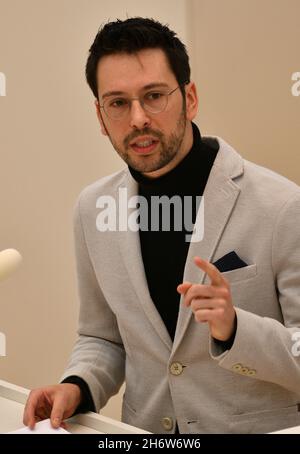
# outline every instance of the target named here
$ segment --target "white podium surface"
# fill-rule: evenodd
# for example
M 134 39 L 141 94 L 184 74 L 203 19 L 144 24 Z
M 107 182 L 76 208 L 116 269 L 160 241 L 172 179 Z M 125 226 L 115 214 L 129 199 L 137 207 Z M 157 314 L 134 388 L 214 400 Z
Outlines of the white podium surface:
M 30 391 L 29 390 L 5 381 L 0 380 L 0 433 L 7 433 L 19 429 L 23 427 L 23 414 L 26 401 Z M 65 421 L 66 425 L 66 430 L 74 434 L 145 434 L 150 433 L 143 430 L 95 413 L 90 412 L 83 414 L 79 414 Z
M 25 404 L 30 391 L 29 390 L 5 381 L 0 380 L 0 433 L 2 434 L 22 428 L 23 413 Z M 151 433 L 138 428 L 92 412 L 83 414 L 79 414 L 65 421 L 67 431 L 73 434 L 149 434 Z M 272 434 L 300 434 L 300 425 L 271 433 Z
M 273 434 L 300 434 L 300 426 L 293 426 L 295 427 L 290 427 L 279 431 L 273 432 L 270 433 Z

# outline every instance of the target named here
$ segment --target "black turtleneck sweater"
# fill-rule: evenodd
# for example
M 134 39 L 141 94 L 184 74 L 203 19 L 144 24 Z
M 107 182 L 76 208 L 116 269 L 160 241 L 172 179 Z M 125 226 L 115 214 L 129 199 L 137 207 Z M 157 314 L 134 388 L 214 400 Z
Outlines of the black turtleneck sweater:
M 186 235 L 191 233 L 190 229 L 177 231 L 173 228 L 170 232 L 161 230 L 155 231 L 147 230 L 139 232 L 142 256 L 150 294 L 155 305 L 173 341 L 174 338 L 179 308 L 180 296 L 177 291 L 177 287 L 182 281 L 187 254 L 190 243 L 186 241 Z M 190 151 L 180 163 L 172 170 L 166 174 L 156 179 L 149 179 L 129 166 L 129 171 L 139 185 L 139 194 L 147 199 L 149 209 L 151 206 L 150 201 L 152 196 L 178 196 L 182 198 L 186 196 L 193 196 L 192 223 L 195 222 L 197 211 L 196 196 L 202 196 L 213 164 L 218 150 L 211 148 L 202 141 L 200 133 L 196 125 L 192 123 L 193 129 L 193 145 Z M 71 383 L 76 384 L 80 387 L 82 395 L 81 403 L 75 412 L 95 411 L 93 400 L 87 383 L 78 376 L 70 376 L 63 380 L 63 383 Z
M 175 230 L 173 222 L 169 231 L 163 231 L 161 227 L 158 231 L 151 231 L 150 226 L 151 213 L 150 209 L 152 196 L 158 197 L 167 196 L 169 199 L 174 196 L 179 196 L 184 206 L 184 197 L 189 196 L 193 202 L 190 217 L 190 223 L 194 224 L 197 212 L 196 196 L 202 196 L 216 155 L 218 151 L 211 148 L 202 141 L 199 129 L 193 123 L 193 145 L 190 151 L 176 167 L 166 174 L 157 178 L 149 179 L 129 166 L 132 177 L 139 183 L 139 195 L 145 197 L 148 203 L 149 230 L 139 231 L 142 257 L 146 276 L 151 297 L 173 341 L 174 338 L 178 315 L 180 296 L 176 289 L 183 279 L 184 268 L 190 243 L 186 239 L 186 235 L 191 233 L 191 229 L 184 230 L 184 221 L 182 221 L 183 228 L 180 232 Z

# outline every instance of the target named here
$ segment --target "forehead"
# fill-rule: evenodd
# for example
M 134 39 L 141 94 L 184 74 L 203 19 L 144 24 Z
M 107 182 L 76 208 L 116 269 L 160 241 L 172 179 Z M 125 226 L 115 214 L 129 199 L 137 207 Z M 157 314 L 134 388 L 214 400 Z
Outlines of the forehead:
M 102 57 L 98 64 L 97 71 L 97 75 L 98 91 L 101 96 L 104 92 L 117 90 L 124 92 L 130 92 L 142 89 L 143 87 L 152 83 L 165 83 L 173 86 L 176 82 L 176 78 L 170 67 L 165 53 L 160 49 L 146 49 L 133 54 L 121 53 Z

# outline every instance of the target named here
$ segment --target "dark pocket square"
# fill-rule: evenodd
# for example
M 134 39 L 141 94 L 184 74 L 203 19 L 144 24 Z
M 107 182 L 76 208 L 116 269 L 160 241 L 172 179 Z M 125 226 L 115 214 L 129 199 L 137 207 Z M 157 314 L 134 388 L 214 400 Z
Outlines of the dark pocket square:
M 213 263 L 216 266 L 220 272 L 224 272 L 229 271 L 247 266 L 248 266 L 233 250 Z

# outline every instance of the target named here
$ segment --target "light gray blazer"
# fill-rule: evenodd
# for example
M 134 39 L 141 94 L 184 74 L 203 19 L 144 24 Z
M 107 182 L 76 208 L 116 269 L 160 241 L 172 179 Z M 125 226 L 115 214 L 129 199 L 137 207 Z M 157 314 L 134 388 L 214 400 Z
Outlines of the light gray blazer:
M 237 314 L 237 330 L 234 344 L 230 350 L 223 351 L 210 337 L 207 324 L 196 323 L 190 309 L 181 305 L 175 338 L 173 344 L 150 296 L 142 262 L 138 231 L 99 232 L 96 227 L 96 219 L 100 209 L 96 207 L 98 196 L 109 195 L 116 199 L 118 188 L 128 188 L 128 197 L 137 193 L 138 187 L 127 169 L 99 180 L 82 191 L 75 212 L 75 240 L 80 300 L 79 336 L 63 378 L 73 374 L 82 377 L 89 385 L 97 411 L 118 391 L 125 378 L 126 390 L 123 400 L 122 421 L 155 433 L 173 433 L 177 422 L 181 433 L 256 433 L 272 431 L 300 424 L 299 404 L 300 398 L 300 349 L 297 345 L 297 334 L 300 330 L 300 187 L 273 172 L 245 160 L 220 138 L 203 138 L 207 141 L 217 141 L 220 147 L 204 192 L 204 237 L 202 241 L 191 243 L 186 262 L 184 280 L 201 283 L 209 281 L 201 270 L 192 263 L 195 254 L 212 262 L 234 250 L 249 266 L 223 273 L 230 283 Z

